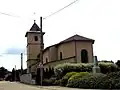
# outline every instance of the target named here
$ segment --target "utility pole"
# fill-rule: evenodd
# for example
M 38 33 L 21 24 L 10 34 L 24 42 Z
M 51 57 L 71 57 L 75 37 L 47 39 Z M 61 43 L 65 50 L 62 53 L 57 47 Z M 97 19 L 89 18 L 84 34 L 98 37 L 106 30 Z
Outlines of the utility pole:
M 23 53 L 21 53 L 21 75 L 23 72 Z
M 15 66 L 15 82 L 16 80 L 16 64 Z
M 43 39 L 43 35 L 44 33 L 42 31 L 42 17 L 40 17 L 40 39 L 41 37 L 40 44 L 40 65 L 39 63 L 40 69 L 40 83 L 42 87 L 43 75 L 43 52 L 44 46 Z

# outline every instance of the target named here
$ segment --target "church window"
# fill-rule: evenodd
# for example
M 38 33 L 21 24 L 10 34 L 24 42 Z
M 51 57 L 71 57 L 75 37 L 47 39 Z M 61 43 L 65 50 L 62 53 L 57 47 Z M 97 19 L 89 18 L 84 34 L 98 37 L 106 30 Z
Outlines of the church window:
M 60 60 L 62 60 L 62 52 L 60 52 Z
M 38 41 L 38 37 L 36 36 L 34 37 L 35 41 Z
M 88 54 L 87 50 L 83 49 L 81 52 L 81 62 L 84 63 L 88 63 Z
M 48 62 L 48 58 L 46 58 L 46 64 Z

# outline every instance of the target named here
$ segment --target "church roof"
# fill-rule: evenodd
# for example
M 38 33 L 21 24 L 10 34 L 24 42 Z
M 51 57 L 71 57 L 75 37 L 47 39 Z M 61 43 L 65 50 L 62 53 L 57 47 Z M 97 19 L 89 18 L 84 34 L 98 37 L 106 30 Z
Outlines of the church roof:
M 94 40 L 89 38 L 84 37 L 76 34 L 76 35 L 70 37 L 60 42 L 61 43 L 63 43 L 71 41 L 92 41 L 94 44 Z
M 34 19 L 34 24 L 32 26 L 29 31 L 26 32 L 25 37 L 27 37 L 28 33 L 42 33 L 40 32 L 41 30 L 37 24 L 36 23 Z M 43 34 L 45 34 L 44 31 Z
M 74 41 L 89 41 L 93 43 L 94 45 L 94 40 L 89 38 L 84 37 L 76 34 L 76 35 L 70 37 L 54 45 L 49 46 L 44 49 L 45 52 L 48 48 L 49 48 L 53 46 L 55 46 L 59 45 L 63 43 Z
M 30 31 L 40 31 L 40 29 L 38 25 L 34 22 L 34 23 L 31 28 Z

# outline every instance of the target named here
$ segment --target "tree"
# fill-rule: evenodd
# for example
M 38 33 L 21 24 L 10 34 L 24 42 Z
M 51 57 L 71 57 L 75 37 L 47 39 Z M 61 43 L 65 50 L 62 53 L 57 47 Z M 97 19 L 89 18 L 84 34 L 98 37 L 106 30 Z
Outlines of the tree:
M 117 60 L 116 64 L 119 68 L 120 66 L 120 60 Z
M 8 72 L 8 70 L 3 67 L 0 67 L 0 78 L 4 78 L 5 76 Z
M 20 81 L 20 76 L 21 70 L 16 70 L 16 80 L 19 81 Z
M 15 69 L 13 67 L 12 72 L 12 81 L 15 81 Z

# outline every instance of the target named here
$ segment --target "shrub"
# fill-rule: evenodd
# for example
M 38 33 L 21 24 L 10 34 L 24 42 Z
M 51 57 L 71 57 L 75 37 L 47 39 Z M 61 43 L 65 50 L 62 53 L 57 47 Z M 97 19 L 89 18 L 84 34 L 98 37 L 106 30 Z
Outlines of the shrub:
M 68 73 L 64 76 L 63 77 L 60 82 L 61 87 L 62 86 L 66 86 L 68 79 L 73 75 L 77 73 L 75 72 L 70 72 Z
M 84 76 L 90 74 L 87 72 L 81 72 L 77 73 L 71 76 L 68 81 L 70 81 L 78 79 L 83 77 Z
M 113 73 L 103 74 L 99 73 L 93 74 L 92 73 L 84 76 L 77 79 L 72 78 L 74 79 L 70 80 L 68 80 L 68 82 L 67 86 L 70 87 L 78 88 L 82 88 L 89 89 L 87 88 L 92 89 L 119 89 L 120 87 L 120 72 L 111 72 Z
M 101 73 L 105 73 L 104 74 L 117 71 L 117 67 L 118 69 L 117 65 L 111 62 L 105 62 L 107 63 L 103 62 L 99 62 L 99 66 L 101 70 Z
M 116 64 L 119 68 L 120 66 L 120 60 L 117 60 Z
M 92 70 L 93 65 L 89 63 L 86 64 L 82 63 L 72 64 L 74 63 L 63 63 L 65 64 L 60 64 L 56 66 L 55 66 L 54 70 L 55 74 L 58 78 L 59 79 L 61 79 L 66 73 L 71 72 L 91 72 Z
M 59 80 L 55 80 L 54 85 L 60 85 L 61 79 Z
M 68 87 L 81 88 L 87 88 L 85 89 L 90 88 L 97 88 L 96 83 L 99 83 L 99 80 L 101 80 L 101 77 L 105 76 L 102 74 L 94 74 L 90 73 L 92 74 L 87 74 L 84 76 L 77 78 L 74 79 L 74 78 L 70 80 L 68 80 L 68 84 L 67 85 Z
M 102 81 L 103 85 L 102 84 L 103 88 L 108 89 L 106 88 L 113 89 L 118 89 L 120 86 L 119 87 L 120 83 L 120 72 L 114 72 L 106 74 L 106 76 L 101 79 L 105 81 Z
M 56 79 L 55 78 L 51 78 L 49 79 L 44 79 L 43 81 L 43 85 L 46 86 L 54 85 L 54 83 Z
M 101 62 L 110 63 L 115 63 L 111 60 L 112 61 L 102 60 L 97 62 Z
M 56 66 L 55 66 L 54 70 L 55 74 L 58 78 L 59 79 L 61 79 L 66 73 L 71 72 L 92 72 L 92 70 L 93 64 L 89 63 L 85 64 L 86 63 L 80 63 L 74 64 L 76 63 L 72 64 L 74 63 L 63 63 L 65 64 L 60 64 Z M 105 73 L 104 74 L 117 71 L 118 69 L 117 65 L 111 62 L 106 62 L 100 61 L 98 64 L 101 70 L 101 73 Z

